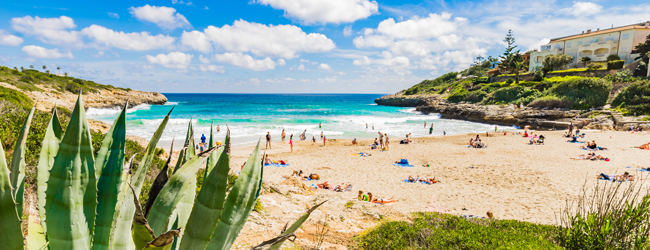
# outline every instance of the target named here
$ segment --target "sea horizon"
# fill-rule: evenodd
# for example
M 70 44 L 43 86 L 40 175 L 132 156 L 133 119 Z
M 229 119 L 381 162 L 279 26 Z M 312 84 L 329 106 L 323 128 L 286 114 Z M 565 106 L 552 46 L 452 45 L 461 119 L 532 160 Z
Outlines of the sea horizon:
M 253 94 L 243 93 L 163 93 L 169 100 L 163 105 L 152 105 L 146 104 L 135 106 L 128 110 L 127 121 L 127 134 L 139 136 L 149 140 L 166 114 L 174 107 L 170 120 L 158 146 L 166 147 L 174 140 L 179 141 L 185 139 L 187 126 L 191 119 L 195 131 L 194 138 L 198 142 L 203 134 L 209 138 L 210 127 L 213 123 L 216 140 L 224 140 L 226 127 L 230 127 L 233 145 L 242 146 L 254 144 L 269 131 L 273 141 L 280 141 L 282 129 L 286 134 L 285 142 L 293 133 L 295 142 L 299 140 L 299 135 L 305 132 L 308 141 L 313 138 L 322 142 L 321 133 L 328 139 L 365 139 L 377 137 L 378 132 L 388 134 L 395 143 L 409 134 L 413 137 L 437 136 L 470 133 L 482 133 L 493 130 L 495 125 L 441 118 L 439 114 L 425 114 L 418 112 L 414 108 L 381 106 L 374 103 L 374 99 L 381 97 L 381 94 L 344 94 L 298 93 L 276 94 L 257 93 Z M 119 109 L 106 109 L 88 108 L 87 117 L 111 124 L 119 112 Z M 498 126 L 503 130 L 512 127 Z M 215 131 L 219 125 L 220 132 Z M 426 129 L 423 122 L 427 122 Z M 432 125 L 434 129 L 429 133 Z

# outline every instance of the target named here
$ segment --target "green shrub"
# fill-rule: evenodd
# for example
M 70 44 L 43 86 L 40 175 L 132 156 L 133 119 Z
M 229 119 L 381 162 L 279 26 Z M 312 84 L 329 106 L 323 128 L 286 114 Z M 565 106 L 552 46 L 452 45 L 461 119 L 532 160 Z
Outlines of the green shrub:
M 510 78 L 506 80 L 506 83 L 509 85 L 515 82 L 514 79 Z
M 33 77 L 30 75 L 24 75 L 19 78 L 19 81 L 29 83 L 33 83 L 35 81 L 34 77 Z
M 425 91 L 430 91 L 439 86 L 450 83 L 451 81 L 455 80 L 458 73 L 456 72 L 450 72 L 432 80 L 424 80 L 408 89 L 403 93 L 406 95 L 413 95 L 418 94 L 425 93 Z
M 609 61 L 608 59 L 607 66 L 607 70 L 615 70 L 622 69 L 624 65 L 625 61 L 623 60 L 617 60 Z
M 544 74 L 542 70 L 537 70 L 534 75 L 533 80 L 534 81 L 542 81 L 544 77 Z
M 547 90 L 548 94 L 564 98 L 572 103 L 570 108 L 577 109 L 587 109 L 591 107 L 597 107 L 605 105 L 609 97 L 610 90 L 612 89 L 612 84 L 609 82 L 602 79 L 594 78 L 577 78 L 562 82 Z
M 522 98 L 526 98 L 530 96 L 534 96 L 542 94 L 538 90 L 534 89 L 527 89 L 521 86 L 511 86 L 513 87 L 502 88 L 497 90 L 493 92 L 485 99 L 484 103 L 489 104 L 512 103 Z
M 552 87 L 554 82 L 546 81 L 547 80 L 540 82 L 536 84 L 533 88 L 538 90 L 538 91 L 542 92 Z
M 25 109 L 31 109 L 31 108 L 34 104 L 32 100 L 23 93 L 19 91 L 12 89 L 7 88 L 0 86 L 0 101 L 4 101 L 12 103 L 12 104 Z M 23 125 L 19 126 L 20 127 Z
M 466 219 L 448 214 L 432 213 L 413 213 L 413 222 L 399 221 L 393 221 L 385 222 L 355 238 L 359 249 L 562 249 L 551 241 L 555 227 L 511 220 L 496 220 Z
M 631 84 L 631 85 L 621 90 L 621 91 L 615 98 L 612 102 L 612 106 L 621 106 L 627 109 L 629 113 L 646 114 L 650 114 L 650 81 L 640 81 Z
M 616 72 L 612 78 L 612 82 L 621 83 L 623 83 L 632 82 L 634 79 L 629 69 L 626 69 Z
M 642 61 L 637 67 L 635 71 L 634 76 L 640 77 L 638 76 L 645 77 L 647 76 L 648 65 L 647 63 Z
M 606 60 L 608 62 L 621 60 L 621 59 L 618 55 L 614 54 L 610 55 L 609 55 Z
M 477 91 L 472 91 L 466 94 L 465 101 L 466 101 L 474 103 L 478 103 L 482 101 L 487 95 L 488 94 L 481 90 L 475 90 Z
M 545 108 L 551 109 L 560 108 L 568 108 L 571 106 L 572 102 L 564 98 L 560 98 L 555 96 L 549 95 L 550 96 L 545 96 L 538 98 L 535 99 L 526 106 L 540 109 Z
M 606 69 L 607 67 L 606 63 L 596 62 L 592 63 L 591 62 L 587 68 L 592 71 L 595 70 L 599 70 Z
M 454 92 L 447 97 L 447 99 L 449 102 L 456 103 L 464 101 L 467 97 L 469 93 L 470 92 L 462 88 L 459 90 Z
M 550 69 L 552 70 L 562 68 L 573 61 L 573 57 L 569 55 L 564 54 L 561 54 L 557 55 L 550 55 L 544 58 L 543 63 L 544 68 Z

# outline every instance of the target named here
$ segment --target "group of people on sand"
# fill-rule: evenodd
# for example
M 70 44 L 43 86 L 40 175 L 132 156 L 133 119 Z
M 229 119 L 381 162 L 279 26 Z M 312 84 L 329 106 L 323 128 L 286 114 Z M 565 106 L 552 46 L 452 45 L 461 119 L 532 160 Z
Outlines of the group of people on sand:
M 359 190 L 358 199 L 360 201 L 365 201 L 373 203 L 382 204 L 387 204 L 397 202 L 397 200 L 395 199 L 386 199 L 378 197 L 373 197 L 372 193 L 370 192 L 369 191 L 366 195 L 362 190 Z
M 477 134 L 475 138 L 471 139 L 470 138 L 469 145 L 470 147 L 477 148 L 486 148 L 487 146 L 487 144 L 481 141 L 480 136 Z
M 593 153 L 589 153 L 580 155 L 576 158 L 572 158 L 570 159 L 579 160 L 590 160 L 594 161 L 599 160 L 609 161 L 609 158 L 604 157 L 600 155 L 596 155 L 595 152 L 591 152 Z
M 587 142 L 587 144 L 581 147 L 582 149 L 593 150 L 607 150 L 607 148 L 603 147 L 599 147 L 595 142 L 595 140 L 590 141 L 592 142 Z
M 275 160 L 275 161 L 270 158 L 271 157 L 266 156 L 264 159 L 264 165 L 268 166 L 269 165 L 277 164 L 282 165 L 288 165 L 288 162 L 284 160 Z
M 434 184 L 439 182 L 435 180 L 435 177 L 427 178 L 429 177 L 421 178 L 418 176 L 414 178 L 410 174 L 407 179 L 408 182 L 413 183 L 420 182 L 426 184 Z
M 320 180 L 320 176 L 317 174 L 312 173 L 308 175 L 306 174 L 301 170 L 294 170 L 291 176 L 284 175 L 283 177 L 285 178 L 289 178 L 294 177 L 304 180 Z
M 530 137 L 529 141 L 529 145 L 543 145 L 544 143 L 544 139 L 545 139 L 544 135 L 541 135 L 537 136 L 536 134 L 532 134 Z
M 379 141 L 376 137 L 374 141 L 370 146 L 372 150 L 379 148 L 383 150 L 383 151 L 387 151 L 389 146 L 389 138 L 387 134 L 383 134 L 380 132 L 378 132 L 379 137 Z M 356 137 L 353 142 L 353 144 L 356 144 Z

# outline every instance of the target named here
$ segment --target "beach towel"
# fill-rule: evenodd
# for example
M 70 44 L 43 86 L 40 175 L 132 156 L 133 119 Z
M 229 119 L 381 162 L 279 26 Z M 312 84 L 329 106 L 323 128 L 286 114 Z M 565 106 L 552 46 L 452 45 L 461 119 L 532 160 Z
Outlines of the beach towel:
M 638 171 L 646 172 L 650 172 L 650 170 L 646 169 L 639 169 Z
M 275 163 L 271 164 L 265 164 L 265 166 L 274 167 L 285 167 L 291 165 L 289 164 L 282 164 Z
M 431 185 L 431 184 L 419 181 L 419 178 L 415 180 L 417 181 L 413 182 L 408 181 L 408 178 L 406 179 L 402 182 L 413 183 L 417 183 L 422 184 Z
M 486 217 L 482 217 L 473 215 L 462 215 L 463 218 L 468 219 L 487 219 Z
M 580 149 L 592 151 L 607 150 L 602 147 L 598 146 L 598 147 L 594 149 L 588 148 L 582 148 Z
M 392 165 L 400 167 L 413 167 L 415 166 L 407 164 L 393 163 Z
M 624 181 L 620 181 L 616 180 L 616 176 L 614 175 L 606 175 L 602 173 L 600 174 L 600 178 L 598 178 L 598 180 L 613 181 L 622 182 Z M 607 176 L 607 178 L 604 177 Z
M 339 187 L 337 187 L 333 190 L 331 191 L 340 192 L 348 192 L 352 191 L 352 186 L 354 185 L 350 184 L 347 184 L 349 185 L 345 188 L 347 189 L 341 190 L 337 188 Z

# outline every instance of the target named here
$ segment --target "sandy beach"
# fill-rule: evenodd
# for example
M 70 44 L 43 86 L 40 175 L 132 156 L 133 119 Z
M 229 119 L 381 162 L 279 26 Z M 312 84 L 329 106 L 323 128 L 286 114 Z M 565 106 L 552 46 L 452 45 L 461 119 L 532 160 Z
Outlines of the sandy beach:
M 504 137 L 503 132 L 487 136 L 481 134 L 482 141 L 489 145 L 486 149 L 467 148 L 467 142 L 477 134 L 418 138 L 414 138 L 414 143 L 407 145 L 399 145 L 400 138 L 391 137 L 390 149 L 386 152 L 370 149 L 371 140 L 360 140 L 359 145 L 352 145 L 349 139 L 328 140 L 327 146 L 322 146 L 322 141 L 294 141 L 294 152 L 290 153 L 289 142 L 273 141 L 273 149 L 264 150 L 274 160 L 285 159 L 290 165 L 286 167 L 264 167 L 264 180 L 268 183 L 280 183 L 284 180 L 283 175 L 290 175 L 293 170 L 302 170 L 307 173 L 317 173 L 322 177 L 320 183 L 327 181 L 335 185 L 345 182 L 355 185 L 352 192 L 334 193 L 344 199 L 355 200 L 359 190 L 372 192 L 377 197 L 399 199 L 398 203 L 391 206 L 395 211 L 406 214 L 418 211 L 436 211 L 462 215 L 484 215 L 491 210 L 498 219 L 514 219 L 546 224 L 556 224 L 555 214 L 564 206 L 566 198 L 575 198 L 584 184 L 592 185 L 597 182 L 596 176 L 601 173 L 620 174 L 627 171 L 641 179 L 648 178 L 636 169 L 649 166 L 647 162 L 650 151 L 632 148 L 650 141 L 650 136 L 647 132 L 639 133 L 608 131 L 585 131 L 587 140 L 593 140 L 610 150 L 596 152 L 612 161 L 590 161 L 569 159 L 588 152 L 579 148 L 582 144 L 569 143 L 562 135 L 565 131 L 540 131 L 536 134 L 546 135 L 545 145 L 526 145 L 529 139 L 509 132 Z M 254 147 L 233 149 L 231 164 L 232 170 L 238 170 Z M 429 185 L 402 182 L 409 176 L 434 176 L 440 183 Z M 391 164 L 404 158 L 416 167 L 398 167 Z M 359 152 L 369 152 L 372 156 L 364 157 L 352 155 Z M 421 167 L 428 163 L 431 167 Z M 317 192 L 332 192 L 323 190 Z

